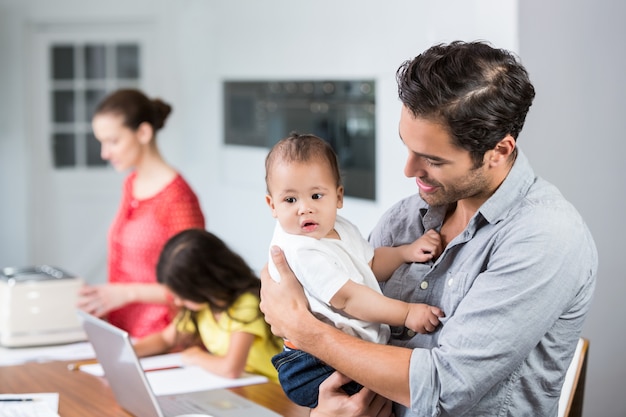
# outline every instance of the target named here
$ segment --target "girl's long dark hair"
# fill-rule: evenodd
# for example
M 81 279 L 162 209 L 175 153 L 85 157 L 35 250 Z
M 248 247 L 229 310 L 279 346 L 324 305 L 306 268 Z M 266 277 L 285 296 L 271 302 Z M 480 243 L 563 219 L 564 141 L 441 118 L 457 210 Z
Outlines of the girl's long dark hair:
M 260 292 L 260 280 L 242 257 L 235 253 L 219 238 L 213 234 L 203 229 L 188 229 L 177 234 L 170 238 L 165 245 L 160 255 L 157 266 L 157 281 L 163 284 L 179 297 L 197 303 L 207 303 L 213 312 L 223 312 L 229 315 L 233 320 L 247 322 L 230 314 L 229 309 L 240 296 L 246 293 L 250 293 L 258 297 Z M 191 312 L 190 316 L 193 322 L 197 325 L 195 312 Z M 252 321 L 263 316 L 257 306 L 257 314 Z M 180 317 L 186 312 L 182 311 Z

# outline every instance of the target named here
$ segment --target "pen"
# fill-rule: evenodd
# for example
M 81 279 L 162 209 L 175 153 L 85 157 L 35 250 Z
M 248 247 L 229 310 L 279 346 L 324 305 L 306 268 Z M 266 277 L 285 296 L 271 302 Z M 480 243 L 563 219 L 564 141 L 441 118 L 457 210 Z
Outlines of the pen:
M 25 402 L 34 401 L 34 399 L 32 398 L 0 398 L 0 402 Z
M 144 369 L 144 372 L 150 372 L 166 370 L 174 369 L 178 369 L 183 368 L 180 366 L 165 366 L 167 367 L 152 368 Z
M 83 365 L 95 364 L 98 363 L 97 360 L 93 359 L 92 360 L 78 361 L 80 362 L 71 363 L 67 365 L 68 370 L 73 371 L 79 370 Z

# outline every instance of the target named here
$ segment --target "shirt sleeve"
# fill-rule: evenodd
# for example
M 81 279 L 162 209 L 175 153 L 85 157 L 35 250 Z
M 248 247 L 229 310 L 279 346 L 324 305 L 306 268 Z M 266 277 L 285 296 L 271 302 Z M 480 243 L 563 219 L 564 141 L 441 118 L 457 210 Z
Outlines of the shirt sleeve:
M 347 267 L 352 261 L 335 248 L 315 239 L 309 237 L 286 234 L 277 223 L 271 245 L 277 245 L 282 249 L 289 265 L 308 295 L 315 298 L 324 304 L 328 305 L 330 300 L 336 293 L 351 277 Z M 269 270 L 273 277 L 278 276 L 270 255 L 269 260 Z
M 251 294 L 247 293 L 239 298 L 230 310 L 229 313 L 233 319 L 230 323 L 231 328 L 230 329 L 231 332 L 243 332 L 252 334 L 260 338 L 265 338 L 267 334 L 266 326 L 262 315 L 259 309 L 259 299 Z
M 558 389 L 548 393 L 541 385 L 554 387 L 553 378 L 562 371 L 558 366 L 546 366 L 557 357 L 563 356 L 572 336 L 572 327 L 558 329 L 559 318 L 568 313 L 572 318 L 584 316 L 589 304 L 588 296 L 576 301 L 577 295 L 586 284 L 582 281 L 591 274 L 581 273 L 584 260 L 589 260 L 588 246 L 584 227 L 574 227 L 573 216 L 554 208 L 529 210 L 505 227 L 496 232 L 484 270 L 476 276 L 464 276 L 463 271 L 456 271 L 449 279 L 465 281 L 460 287 L 465 289 L 455 311 L 446 311 L 446 297 L 459 297 L 452 291 L 444 292 L 442 301 L 446 315 L 440 332 L 437 346 L 432 349 L 415 349 L 410 360 L 411 409 L 421 415 L 434 415 L 439 407 L 446 410 L 447 415 L 462 415 L 473 407 L 494 388 L 500 389 L 503 384 L 514 384 L 515 372 L 521 368 L 523 363 L 538 362 L 532 368 L 543 370 L 531 379 L 545 395 L 558 396 Z M 552 341 L 541 340 L 549 333 L 562 337 Z M 546 343 L 547 352 L 535 347 L 541 342 Z
M 329 305 L 332 298 L 351 278 L 345 262 L 338 257 L 327 251 L 311 249 L 301 249 L 298 254 L 298 259 L 306 259 L 304 268 L 301 268 L 301 273 L 297 275 L 299 280 L 305 289 L 313 296 L 319 300 Z

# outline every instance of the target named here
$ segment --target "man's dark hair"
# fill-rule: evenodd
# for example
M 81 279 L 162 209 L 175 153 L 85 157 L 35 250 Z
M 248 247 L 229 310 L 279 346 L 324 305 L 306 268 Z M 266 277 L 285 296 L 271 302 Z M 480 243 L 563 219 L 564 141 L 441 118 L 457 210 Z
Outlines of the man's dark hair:
M 414 116 L 442 124 L 449 132 L 457 145 L 469 151 L 476 167 L 482 165 L 485 152 L 494 148 L 499 141 L 509 134 L 516 140 L 521 130 L 535 94 L 534 88 L 530 81 L 526 70 L 515 55 L 508 51 L 494 48 L 487 43 L 455 41 L 449 44 L 435 45 L 413 59 L 402 64 L 396 74 L 400 101 Z

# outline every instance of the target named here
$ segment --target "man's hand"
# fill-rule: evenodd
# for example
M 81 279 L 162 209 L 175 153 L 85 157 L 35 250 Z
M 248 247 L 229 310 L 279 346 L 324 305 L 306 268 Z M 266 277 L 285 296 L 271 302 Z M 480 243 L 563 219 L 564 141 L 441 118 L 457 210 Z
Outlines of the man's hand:
M 261 273 L 261 296 L 260 309 L 265 314 L 265 319 L 271 326 L 271 330 L 275 335 L 289 339 L 295 337 L 292 333 L 301 326 L 301 320 L 305 319 L 307 315 L 313 318 L 308 309 L 308 303 L 301 285 L 290 268 L 281 249 L 272 245 L 270 252 L 274 263 L 280 275 L 280 282 L 278 283 L 271 278 L 266 264 Z
M 351 381 L 349 378 L 338 372 L 335 372 L 320 385 L 318 403 L 316 408 L 311 410 L 310 417 L 392 417 L 392 402 L 366 388 L 351 396 L 347 395 L 341 386 Z

